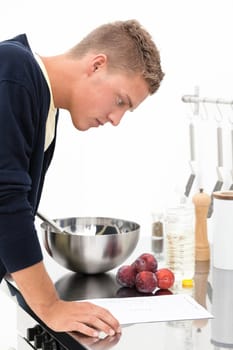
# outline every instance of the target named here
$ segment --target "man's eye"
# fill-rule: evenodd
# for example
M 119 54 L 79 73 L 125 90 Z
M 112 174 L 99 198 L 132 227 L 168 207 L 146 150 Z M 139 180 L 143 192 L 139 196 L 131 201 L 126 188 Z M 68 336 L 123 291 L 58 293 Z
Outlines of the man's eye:
M 116 101 L 117 106 L 124 106 L 124 102 L 122 98 L 118 97 Z

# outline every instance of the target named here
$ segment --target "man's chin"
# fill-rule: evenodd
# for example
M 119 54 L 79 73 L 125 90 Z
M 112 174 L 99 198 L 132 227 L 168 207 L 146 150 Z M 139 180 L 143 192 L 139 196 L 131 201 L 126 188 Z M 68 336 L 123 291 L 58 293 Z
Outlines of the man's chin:
M 90 127 L 91 126 L 81 125 L 73 122 L 73 124 L 75 128 L 76 129 L 80 131 L 85 131 L 89 129 Z
M 86 131 L 92 128 L 96 128 L 100 126 L 100 123 L 96 122 L 96 124 L 92 125 L 86 125 L 86 124 L 84 125 L 79 123 L 75 123 L 73 122 L 74 127 L 78 130 L 81 131 Z

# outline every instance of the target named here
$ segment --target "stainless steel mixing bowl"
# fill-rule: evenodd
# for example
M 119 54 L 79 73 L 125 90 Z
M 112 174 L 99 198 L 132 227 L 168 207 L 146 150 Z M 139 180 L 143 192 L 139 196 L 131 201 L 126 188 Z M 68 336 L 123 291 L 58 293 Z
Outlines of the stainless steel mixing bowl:
M 69 270 L 86 274 L 94 274 L 106 272 L 122 264 L 131 254 L 134 250 L 139 240 L 140 227 L 137 223 L 120 219 L 100 217 L 70 217 L 72 218 L 56 219 L 54 221 L 67 231 L 72 233 L 59 233 L 45 221 L 41 224 L 44 246 L 51 257 L 58 263 Z

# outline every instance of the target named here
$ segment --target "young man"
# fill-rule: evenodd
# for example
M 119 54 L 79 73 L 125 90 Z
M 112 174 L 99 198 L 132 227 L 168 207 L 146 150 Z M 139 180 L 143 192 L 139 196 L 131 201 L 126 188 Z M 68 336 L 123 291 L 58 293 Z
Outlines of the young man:
M 146 98 L 157 90 L 163 77 L 159 53 L 149 33 L 135 20 L 128 21 L 119 21 L 98 27 L 68 52 L 52 57 L 41 57 L 30 50 L 26 35 L 20 35 L 14 38 L 0 43 L 0 282 L 6 273 L 10 273 L 27 303 L 43 322 L 56 331 L 77 331 L 93 337 L 98 336 L 99 330 L 111 335 L 121 331 L 119 323 L 110 312 L 91 303 L 83 302 L 79 303 L 60 300 L 53 284 L 45 269 L 40 246 L 34 225 L 34 218 L 40 199 L 45 174 L 54 152 L 59 108 L 69 110 L 75 128 L 83 131 L 93 127 L 98 127 L 108 122 L 115 126 L 118 125 L 125 112 L 134 110 Z

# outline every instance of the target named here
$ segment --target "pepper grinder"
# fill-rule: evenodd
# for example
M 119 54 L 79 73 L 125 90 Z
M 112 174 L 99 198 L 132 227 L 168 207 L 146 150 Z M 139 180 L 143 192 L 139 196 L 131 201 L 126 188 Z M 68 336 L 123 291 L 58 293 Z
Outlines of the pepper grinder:
M 210 251 L 208 239 L 207 234 L 207 217 L 208 211 L 211 201 L 211 197 L 207 194 L 203 192 L 203 189 L 200 189 L 199 193 L 195 194 L 192 199 L 195 207 L 195 260 L 198 261 L 206 261 L 210 260 Z
M 206 299 L 208 282 L 208 278 L 210 267 L 210 262 L 209 260 L 207 261 L 196 261 L 195 264 L 195 273 L 194 280 L 195 290 L 194 299 L 201 305 L 206 309 L 207 309 L 206 303 Z M 193 321 L 193 325 L 197 327 L 197 331 L 200 332 L 203 327 L 208 323 L 208 319 L 199 319 Z

